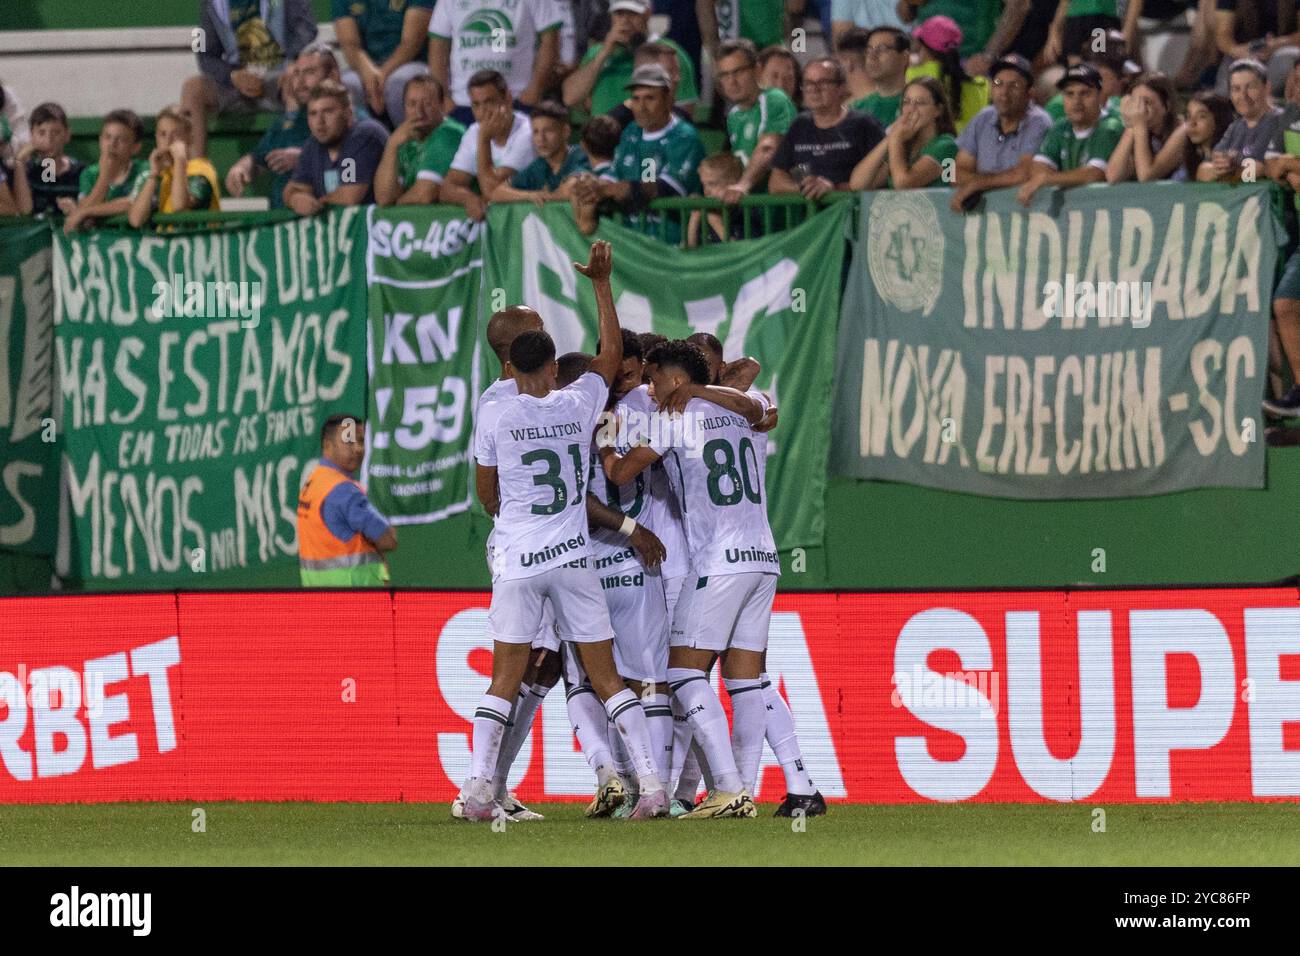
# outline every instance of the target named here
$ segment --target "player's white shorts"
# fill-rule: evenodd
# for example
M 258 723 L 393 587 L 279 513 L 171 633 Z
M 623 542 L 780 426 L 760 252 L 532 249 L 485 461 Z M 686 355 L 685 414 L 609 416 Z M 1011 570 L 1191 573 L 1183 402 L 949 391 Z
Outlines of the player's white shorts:
M 536 650 L 544 649 L 553 652 L 558 652 L 561 645 L 556 629 L 556 625 L 554 611 L 549 600 L 545 600 L 542 606 L 542 622 L 531 643 L 531 647 Z
M 695 577 L 689 573 L 681 575 L 663 578 L 668 622 L 672 622 L 674 618 L 676 605 L 685 582 L 689 580 L 694 584 Z
M 496 641 L 515 644 L 532 644 L 538 633 L 547 599 L 552 607 L 559 639 L 567 641 L 594 642 L 612 639 L 612 631 L 608 612 L 599 581 L 591 567 L 589 559 L 579 559 L 588 566 L 563 566 L 550 569 L 529 577 L 495 582 L 488 616 L 487 636 Z
M 665 682 L 667 678 L 668 638 L 669 625 L 662 576 L 646 571 L 637 563 L 621 573 L 606 574 L 601 581 L 614 633 L 613 651 L 618 672 L 625 680 Z
M 730 647 L 763 653 L 767 647 L 769 627 L 778 576 L 761 572 L 742 572 L 728 575 L 716 575 L 688 580 L 677 602 L 670 637 L 671 646 L 684 646 L 721 653 Z

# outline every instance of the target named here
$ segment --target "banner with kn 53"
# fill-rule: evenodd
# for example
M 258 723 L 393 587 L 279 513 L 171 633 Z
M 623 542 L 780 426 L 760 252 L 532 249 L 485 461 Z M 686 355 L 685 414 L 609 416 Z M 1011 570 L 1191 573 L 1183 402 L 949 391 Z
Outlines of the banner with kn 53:
M 947 189 L 862 194 L 858 243 L 847 287 L 839 334 L 834 410 L 832 469 L 841 474 L 1010 498 L 1051 499 L 1141 496 L 1201 487 L 1259 488 L 1264 485 L 1265 452 L 1259 408 L 1267 369 L 1267 320 L 1280 243 L 1286 240 L 1265 183 L 1230 186 L 1143 183 L 1039 192 L 1026 209 L 1012 189 L 989 194 L 978 213 L 952 213 Z

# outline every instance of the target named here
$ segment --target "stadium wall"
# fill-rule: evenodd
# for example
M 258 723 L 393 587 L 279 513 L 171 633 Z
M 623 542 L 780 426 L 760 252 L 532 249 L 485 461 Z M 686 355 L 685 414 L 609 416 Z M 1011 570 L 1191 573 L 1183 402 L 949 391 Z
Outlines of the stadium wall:
M 1300 796 L 1300 596 L 1295 589 L 782 594 L 776 602 L 767 667 L 792 706 L 811 775 L 826 796 L 850 802 L 1131 802 L 1293 799 Z M 5 599 L 0 613 L 0 802 L 46 803 L 151 800 L 449 801 L 468 772 L 472 713 L 489 680 L 486 592 L 364 592 L 195 593 Z M 562 688 L 548 695 L 510 781 L 524 800 L 589 797 L 593 778 L 571 735 Z M 766 751 L 757 796 L 770 802 L 784 792 L 779 767 Z

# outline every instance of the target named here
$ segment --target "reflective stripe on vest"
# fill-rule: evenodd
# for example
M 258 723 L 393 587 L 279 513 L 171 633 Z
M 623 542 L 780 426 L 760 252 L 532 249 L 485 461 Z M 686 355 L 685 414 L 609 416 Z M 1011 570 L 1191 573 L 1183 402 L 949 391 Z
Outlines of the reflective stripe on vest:
M 365 493 L 360 484 L 330 466 L 318 464 L 301 490 L 297 511 L 300 555 L 300 576 L 304 586 L 368 586 L 383 585 L 388 582 L 387 568 L 379 552 L 362 534 L 356 533 L 347 541 L 341 540 L 330 531 L 321 514 L 321 506 L 329 494 L 340 484 L 349 483 Z

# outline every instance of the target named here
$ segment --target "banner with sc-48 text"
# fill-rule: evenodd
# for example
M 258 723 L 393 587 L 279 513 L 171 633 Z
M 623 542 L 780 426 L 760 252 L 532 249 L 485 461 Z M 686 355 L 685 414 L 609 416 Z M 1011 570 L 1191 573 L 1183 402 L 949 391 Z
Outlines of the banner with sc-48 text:
M 0 450 L 0 549 L 42 556 L 54 555 L 57 527 L 57 431 L 53 417 L 53 296 L 50 277 L 50 227 L 45 223 L 31 223 L 0 228 Z
M 56 353 L 61 393 L 67 547 L 60 543 L 60 569 L 92 587 L 129 578 L 133 586 L 184 586 L 206 571 L 246 572 L 254 584 L 261 568 L 297 559 L 296 508 L 300 486 L 319 455 L 319 427 L 335 411 L 365 415 L 364 318 L 366 305 L 364 216 L 360 208 L 346 208 L 322 216 L 199 235 L 139 235 L 106 231 L 70 238 L 56 232 L 54 259 Z
M 567 206 L 494 205 L 489 211 L 484 284 L 487 312 L 507 303 L 525 303 L 539 310 L 560 354 L 576 350 L 594 353 L 597 335 L 597 313 L 591 285 L 572 266 L 572 261 L 587 262 L 592 238 L 609 240 L 613 247 L 612 287 L 621 326 L 636 332 L 651 331 L 675 338 L 706 331 L 720 338 L 727 361 L 751 355 L 763 366 L 755 385 L 780 406 L 778 426 L 770 433 L 766 479 L 769 518 L 780 549 L 821 544 L 835 333 L 839 308 L 839 279 L 851 204 L 837 203 L 793 229 L 760 239 L 683 251 L 604 219 L 593 238 L 580 233 Z
M 1129 184 L 1040 192 L 1026 209 L 1011 189 L 989 194 L 979 214 L 950 213 L 948 191 L 863 194 L 857 249 L 841 322 L 834 410 L 832 467 L 837 473 L 987 495 L 1031 499 L 1142 496 L 1200 487 L 1263 487 L 1266 454 L 1258 414 L 1267 367 L 1267 323 L 1281 228 L 1272 212 L 1268 185 Z
M 478 328 L 479 293 L 482 276 L 482 223 L 469 220 L 458 206 L 370 208 L 368 214 L 367 280 L 369 287 L 368 364 L 370 385 L 365 472 L 369 498 L 394 525 L 432 522 L 469 509 L 471 503 L 472 467 L 470 442 L 473 406 L 479 391 L 480 362 Z

